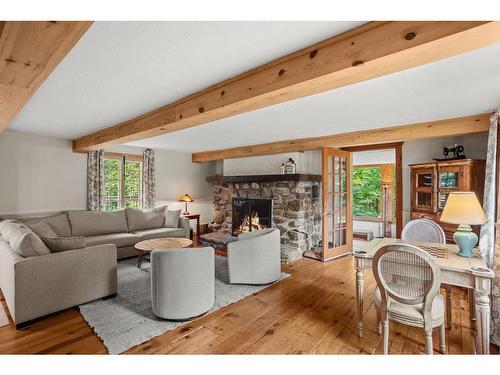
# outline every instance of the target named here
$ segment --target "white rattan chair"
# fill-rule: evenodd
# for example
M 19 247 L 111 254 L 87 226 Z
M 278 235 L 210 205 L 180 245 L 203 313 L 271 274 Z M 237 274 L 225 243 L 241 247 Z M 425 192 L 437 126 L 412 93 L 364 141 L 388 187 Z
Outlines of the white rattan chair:
M 439 340 L 441 353 L 445 353 L 445 316 L 444 301 L 439 292 L 441 280 L 440 269 L 430 254 L 415 246 L 403 244 L 383 246 L 376 252 L 373 259 L 373 271 L 378 286 L 376 292 L 374 302 L 377 310 L 378 324 L 378 332 L 383 334 L 383 353 L 388 355 L 389 325 L 389 320 L 407 325 L 424 328 L 427 354 L 433 354 L 432 329 L 440 326 Z
M 403 240 L 426 241 L 424 242 L 442 243 L 442 244 L 446 243 L 446 239 L 445 234 L 443 230 L 438 224 L 431 220 L 427 219 L 414 219 L 416 220 L 409 221 L 402 230 L 401 237 Z

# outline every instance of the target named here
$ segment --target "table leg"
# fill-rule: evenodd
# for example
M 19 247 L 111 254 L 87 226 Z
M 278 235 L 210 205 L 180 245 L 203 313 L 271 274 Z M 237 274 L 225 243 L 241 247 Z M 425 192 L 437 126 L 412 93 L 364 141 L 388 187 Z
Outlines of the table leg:
M 467 289 L 468 293 L 469 306 L 470 314 L 470 326 L 473 331 L 473 335 L 476 336 L 477 334 L 477 321 L 476 314 L 474 290 L 472 289 Z
M 141 268 L 143 259 L 143 252 L 142 251 L 140 252 L 139 253 L 137 265 L 137 268 Z
M 445 286 L 446 296 L 446 329 L 450 330 L 451 329 L 452 321 L 452 310 L 451 306 L 452 300 L 452 289 L 451 285 L 446 284 Z
M 489 354 L 490 338 L 490 325 L 491 313 L 489 293 L 490 291 L 490 279 L 476 276 L 475 285 L 475 307 L 478 331 L 477 336 L 477 346 L 479 354 Z
M 364 287 L 364 278 L 365 280 L 363 263 L 361 259 L 356 258 L 356 287 L 357 309 L 357 318 L 358 320 L 357 325 L 357 329 L 358 335 L 361 339 L 363 336 L 363 309 Z

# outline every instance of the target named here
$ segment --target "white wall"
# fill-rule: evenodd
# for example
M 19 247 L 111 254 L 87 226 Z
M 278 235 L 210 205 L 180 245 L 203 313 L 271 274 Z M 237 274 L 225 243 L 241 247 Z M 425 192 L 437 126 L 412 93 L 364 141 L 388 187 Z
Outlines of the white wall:
M 86 155 L 73 153 L 71 141 L 6 130 L 4 133 L 0 134 L 0 214 L 30 213 L 71 209 L 84 209 L 86 205 Z
M 70 140 L 64 140 L 8 130 L 0 135 L 0 214 L 12 214 L 54 211 L 86 208 L 86 154 L 72 153 L 72 144 Z M 156 168 L 157 198 L 158 204 L 168 204 L 173 208 L 182 206 L 177 200 L 185 193 L 189 193 L 195 201 L 189 205 L 190 212 L 200 212 L 203 222 L 211 222 L 213 214 L 212 198 L 212 185 L 205 181 L 206 176 L 215 174 L 215 163 L 196 164 L 191 162 L 191 155 L 186 153 L 155 150 Z M 143 149 L 134 147 L 121 146 L 109 148 L 110 151 L 141 154 Z
M 389 149 L 387 150 L 374 150 L 357 152 L 353 152 L 352 157 L 352 166 L 361 165 L 386 164 L 395 163 L 395 149 Z
M 281 164 L 291 158 L 293 158 L 297 167 L 297 173 L 312 174 L 321 174 L 321 150 L 315 150 L 313 151 L 299 152 L 260 156 L 232 159 L 227 159 L 223 161 L 222 171 L 224 175 L 228 176 L 233 175 L 251 175 L 274 174 L 279 174 Z

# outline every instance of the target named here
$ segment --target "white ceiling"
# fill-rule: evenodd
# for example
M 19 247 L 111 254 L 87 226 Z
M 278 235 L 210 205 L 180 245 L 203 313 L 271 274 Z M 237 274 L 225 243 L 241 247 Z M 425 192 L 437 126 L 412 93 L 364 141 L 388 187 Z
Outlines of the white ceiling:
M 220 22 L 214 23 L 192 22 L 99 22 L 94 25 L 43 85 L 11 125 L 11 129 L 64 138 L 74 138 L 131 118 L 278 57 L 359 25 L 359 22 Z M 476 114 L 492 111 L 500 105 L 500 44 L 445 60 L 338 89 L 213 122 L 193 128 L 131 143 L 131 145 L 193 152 L 345 132 Z
M 64 138 L 75 138 L 129 119 L 191 94 L 209 86 L 282 56 L 358 26 L 363 22 L 96 22 L 92 26 L 54 71 L 10 125 L 11 129 Z

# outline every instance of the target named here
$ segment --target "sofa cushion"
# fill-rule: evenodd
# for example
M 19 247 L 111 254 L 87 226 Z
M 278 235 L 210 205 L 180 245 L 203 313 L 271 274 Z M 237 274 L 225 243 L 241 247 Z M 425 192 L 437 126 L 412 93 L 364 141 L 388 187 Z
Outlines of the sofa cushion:
M 143 229 L 159 228 L 164 226 L 167 206 L 163 206 L 155 208 L 146 210 L 142 210 L 131 208 L 127 208 L 126 212 L 128 227 L 128 231 L 133 231 Z
M 55 215 L 41 218 L 40 217 L 36 218 L 23 218 L 19 220 L 28 225 L 31 225 L 43 222 L 49 225 L 59 237 L 71 236 L 71 228 L 67 213 L 63 213 Z
M 54 231 L 50 225 L 43 221 L 41 221 L 31 224 L 27 224 L 27 226 L 41 238 L 45 237 L 52 238 L 59 237 L 55 231 Z
M 42 239 L 49 248 L 52 253 L 55 253 L 65 251 L 86 248 L 86 240 L 84 236 L 75 236 L 73 237 L 61 237 L 47 238 L 43 237 Z
M 113 234 L 108 234 L 92 236 L 87 236 L 86 239 L 87 246 L 92 246 L 104 244 L 113 244 L 119 247 L 133 246 L 134 245 L 141 240 L 140 236 L 130 233 L 115 233 Z
M 182 228 L 158 228 L 154 229 L 147 229 L 134 231 L 133 233 L 139 236 L 141 240 L 144 240 L 158 238 L 175 237 L 179 237 L 183 238 L 185 235 L 185 230 Z
M 10 246 L 15 252 L 24 257 L 29 257 L 50 254 L 50 250 L 36 234 L 24 224 L 13 220 L 6 220 L 1 223 L 0 228 L 0 234 L 4 240 L 8 242 Z
M 125 210 L 120 210 L 116 211 L 69 211 L 68 214 L 71 225 L 72 235 L 75 236 L 79 235 L 90 236 L 112 233 L 119 233 L 128 232 Z
M 167 211 L 166 215 L 165 224 L 164 226 L 168 228 L 178 228 L 179 226 L 179 220 L 181 212 L 181 210 L 174 210 L 172 211 Z

